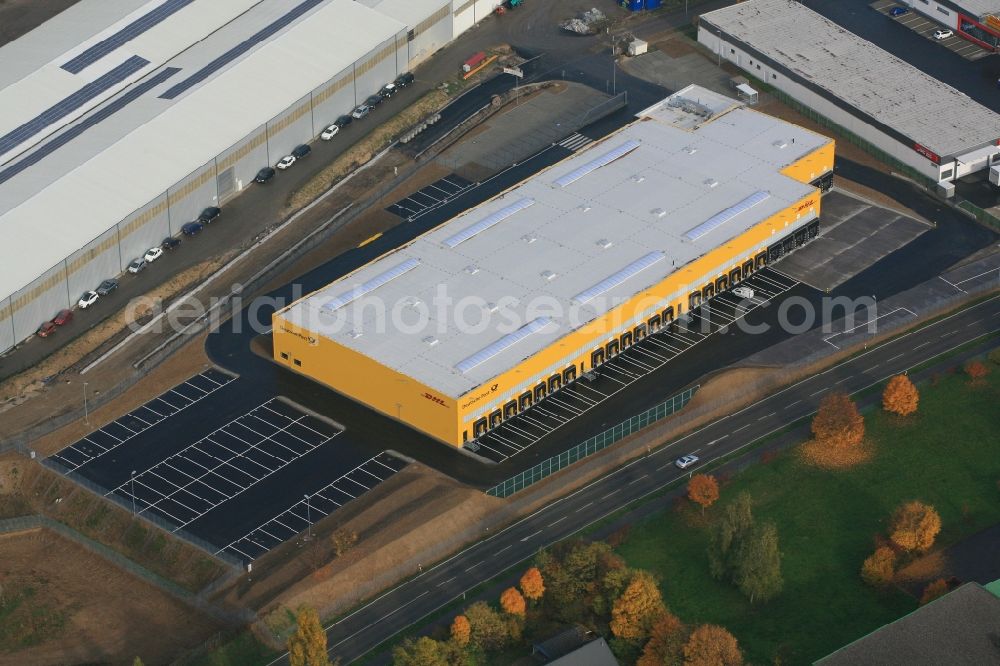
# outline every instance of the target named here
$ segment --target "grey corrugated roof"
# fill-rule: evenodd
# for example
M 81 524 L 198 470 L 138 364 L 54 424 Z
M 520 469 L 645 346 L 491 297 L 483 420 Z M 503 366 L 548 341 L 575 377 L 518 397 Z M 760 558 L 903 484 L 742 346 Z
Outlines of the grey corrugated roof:
M 893 666 L 897 664 L 908 664 L 913 666 L 947 664 L 951 666 L 977 666 L 1000 663 L 1000 599 L 976 583 L 968 583 L 938 599 L 817 661 L 817 666 Z
M 1000 14 L 1000 0 L 952 0 L 954 4 L 964 9 L 975 17 L 981 19 L 988 15 L 993 15 Z
M 564 656 L 549 662 L 549 666 L 619 666 L 618 662 L 604 638 L 600 638 L 586 644 Z
M 942 156 L 957 156 L 1000 138 L 1000 116 L 956 90 L 797 2 L 785 0 L 751 0 L 701 15 L 701 20 L 732 36 L 878 121 Z
M 641 119 L 501 194 L 292 305 L 280 316 L 359 352 L 446 395 L 457 397 L 484 383 L 637 293 L 809 194 L 815 189 L 778 173 L 779 169 L 830 140 L 772 117 L 740 107 L 723 114 L 693 130 L 681 129 L 688 114 L 663 104 L 640 113 Z M 767 199 L 692 242 L 684 234 L 721 211 L 763 190 Z M 653 252 L 665 256 L 583 305 L 573 298 Z M 532 321 L 548 317 L 546 326 L 462 372 L 455 367 Z M 451 249 L 444 241 L 461 231 L 525 198 L 534 202 Z M 332 313 L 321 307 L 365 283 L 375 282 L 410 259 L 419 264 Z M 633 140 L 637 149 L 563 187 L 553 184 L 560 177 Z M 434 300 L 442 288 L 454 304 L 438 312 Z M 677 94 L 707 99 L 715 94 L 693 86 Z M 409 330 L 426 307 L 427 326 Z M 559 307 L 561 314 L 533 307 L 547 303 Z M 691 275 L 691 283 L 699 286 L 711 276 Z M 375 308 L 384 303 L 387 317 L 382 323 Z M 403 325 L 392 325 L 393 310 Z M 469 326 L 457 326 L 459 315 Z

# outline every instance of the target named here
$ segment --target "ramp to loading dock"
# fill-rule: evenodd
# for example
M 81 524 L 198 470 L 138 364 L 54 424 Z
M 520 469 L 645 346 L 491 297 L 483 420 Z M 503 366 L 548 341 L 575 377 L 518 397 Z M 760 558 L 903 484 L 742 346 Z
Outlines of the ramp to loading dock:
M 830 290 L 848 280 L 891 253 L 907 244 L 931 228 L 925 223 L 896 211 L 882 207 L 851 195 L 841 190 L 834 190 L 823 197 L 820 237 L 782 259 L 776 266 L 785 274 L 821 290 Z

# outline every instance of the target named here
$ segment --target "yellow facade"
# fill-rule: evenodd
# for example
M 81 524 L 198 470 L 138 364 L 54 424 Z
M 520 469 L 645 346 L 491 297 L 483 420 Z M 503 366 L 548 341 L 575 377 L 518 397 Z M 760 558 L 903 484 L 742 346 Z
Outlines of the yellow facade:
M 572 379 L 593 368 L 594 353 L 604 349 L 609 342 L 621 345 L 622 335 L 633 340 L 639 333 L 637 326 L 652 330 L 654 320 L 665 326 L 665 312 L 675 318 L 688 310 L 690 295 L 723 278 L 727 281 L 732 272 L 753 261 L 754 271 L 761 266 L 767 247 L 820 215 L 820 194 L 817 189 L 779 213 L 755 225 L 741 235 L 684 266 L 671 275 L 523 361 L 511 369 L 457 398 L 449 397 L 343 345 L 306 330 L 299 329 L 275 314 L 273 334 L 275 361 L 444 443 L 459 446 L 482 433 L 483 427 L 490 428 L 532 402 L 543 385 L 546 394 L 556 378 L 561 387 L 563 374 Z M 832 140 L 783 169 L 782 174 L 808 184 L 833 169 L 834 145 Z

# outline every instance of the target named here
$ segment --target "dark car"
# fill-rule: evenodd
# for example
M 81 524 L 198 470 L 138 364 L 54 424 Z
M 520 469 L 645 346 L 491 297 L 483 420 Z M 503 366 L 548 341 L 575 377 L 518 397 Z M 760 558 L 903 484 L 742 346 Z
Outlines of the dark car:
M 311 147 L 306 144 L 302 144 L 297 146 L 291 151 L 291 155 L 299 159 L 303 158 L 311 153 Z
M 36 333 L 40 337 L 47 337 L 56 331 L 57 329 L 56 325 L 52 321 L 47 321 L 42 324 L 39 328 Z
M 377 94 L 384 100 L 390 99 L 397 91 L 397 86 L 393 83 L 389 83 L 382 87 Z
M 107 296 L 118 288 L 119 284 L 116 279 L 106 279 L 100 283 L 95 291 L 101 296 Z
M 255 177 L 255 182 L 263 184 L 269 181 L 274 177 L 276 172 L 274 168 L 270 167 L 264 167 L 258 171 Z
M 66 325 L 73 320 L 73 311 L 69 309 L 61 309 L 53 319 L 51 323 L 57 326 L 61 326 Z
M 208 224 L 215 220 L 221 213 L 221 209 L 217 207 L 208 207 L 202 211 L 197 220 L 199 223 Z
M 172 237 L 168 237 L 163 240 L 161 245 L 162 249 L 167 250 L 171 250 L 177 247 L 182 241 L 178 238 Z
M 380 95 L 376 94 L 372 95 L 365 100 L 365 104 L 373 109 L 384 100 Z
M 335 120 L 333 124 L 334 124 L 342 128 L 352 123 L 354 119 L 349 115 L 343 115 Z
M 889 12 L 889 16 L 897 17 L 908 13 L 909 9 L 905 7 L 893 7 Z
M 398 88 L 402 88 L 407 86 L 413 83 L 415 77 L 412 73 L 406 72 L 407 73 L 400 74 L 394 81 L 395 86 Z
M 197 234 L 201 232 L 205 226 L 198 222 L 189 222 L 182 226 L 181 230 L 184 235 L 192 236 Z

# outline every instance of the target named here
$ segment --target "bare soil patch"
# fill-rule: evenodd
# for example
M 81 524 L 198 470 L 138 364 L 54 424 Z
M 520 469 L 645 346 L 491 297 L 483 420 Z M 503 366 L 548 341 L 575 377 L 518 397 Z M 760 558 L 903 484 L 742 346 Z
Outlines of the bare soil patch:
M 184 650 L 193 648 L 221 628 L 215 621 L 142 580 L 130 575 L 76 543 L 48 530 L 40 529 L 0 536 L 0 572 L 4 587 L 4 603 L 0 608 L 0 665 L 96 663 L 130 664 L 136 655 L 149 664 L 167 663 Z

